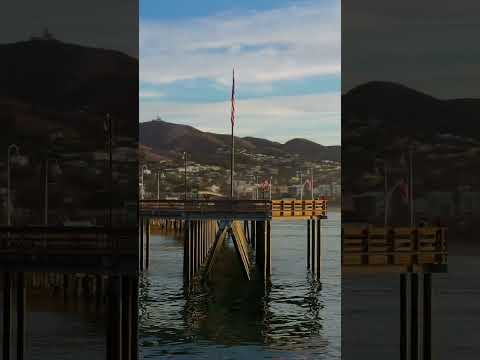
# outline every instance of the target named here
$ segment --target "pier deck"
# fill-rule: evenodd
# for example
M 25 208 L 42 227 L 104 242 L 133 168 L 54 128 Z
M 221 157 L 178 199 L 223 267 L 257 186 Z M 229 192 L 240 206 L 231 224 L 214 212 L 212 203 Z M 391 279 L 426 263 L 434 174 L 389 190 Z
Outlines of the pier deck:
M 302 220 L 309 219 L 323 219 L 327 217 L 327 200 L 213 200 L 142 200 L 140 203 L 140 216 L 145 217 L 152 217 L 188 220 L 204 220 L 208 219 L 239 220 L 254 220 L 258 221 L 276 219 Z

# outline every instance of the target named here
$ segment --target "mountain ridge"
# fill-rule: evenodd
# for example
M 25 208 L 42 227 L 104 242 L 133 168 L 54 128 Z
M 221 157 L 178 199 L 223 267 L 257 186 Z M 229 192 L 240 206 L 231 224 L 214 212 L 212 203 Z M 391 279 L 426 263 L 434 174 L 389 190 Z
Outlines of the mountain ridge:
M 229 151 L 230 143 L 230 135 L 205 132 L 188 125 L 171 123 L 160 119 L 140 123 L 140 143 L 145 146 L 151 148 L 153 152 L 159 154 L 171 153 L 172 155 L 184 151 L 190 152 L 193 159 L 206 161 L 208 163 L 217 163 L 224 160 L 224 156 L 220 159 L 215 156 L 220 148 L 224 149 Z M 340 161 L 340 146 L 325 146 L 306 139 L 292 139 L 282 144 L 282 143 L 261 138 L 248 136 L 246 137 L 235 137 L 235 141 L 236 149 L 254 153 L 276 156 L 281 156 L 285 154 L 298 155 L 308 160 L 325 160 Z

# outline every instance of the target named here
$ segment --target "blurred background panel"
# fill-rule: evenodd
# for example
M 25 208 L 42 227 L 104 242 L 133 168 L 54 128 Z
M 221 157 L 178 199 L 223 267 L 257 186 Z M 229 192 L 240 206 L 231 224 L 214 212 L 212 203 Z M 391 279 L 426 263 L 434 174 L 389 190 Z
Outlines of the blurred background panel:
M 404 358 L 418 354 L 419 358 L 448 359 L 455 355 L 465 359 L 477 358 L 478 347 L 473 338 L 480 330 L 472 321 L 478 309 L 477 281 L 479 245 L 476 234 L 480 211 L 480 177 L 477 154 L 480 142 L 477 120 L 480 110 L 477 73 L 474 64 L 478 63 L 480 53 L 471 49 L 479 30 L 477 18 L 480 8 L 478 2 L 466 0 L 454 3 L 446 1 L 406 1 L 393 3 L 371 0 L 359 2 L 344 0 L 342 6 L 342 220 L 344 247 L 342 285 L 342 353 L 344 358 Z M 363 255 L 353 257 L 345 251 Z
M 135 331 L 137 309 L 134 300 L 138 287 L 138 247 L 137 224 L 138 176 L 138 1 L 89 0 L 80 2 L 52 0 L 37 2 L 20 0 L 3 2 L 0 11 L 2 30 L 0 37 L 0 173 L 0 228 L 1 350 L 4 359 L 80 359 L 86 356 L 92 359 L 116 358 L 114 325 L 125 320 L 125 329 Z M 133 357 L 137 345 L 129 343 L 122 351 Z M 118 313 L 123 301 L 125 313 Z M 134 331 L 129 337 L 137 338 Z

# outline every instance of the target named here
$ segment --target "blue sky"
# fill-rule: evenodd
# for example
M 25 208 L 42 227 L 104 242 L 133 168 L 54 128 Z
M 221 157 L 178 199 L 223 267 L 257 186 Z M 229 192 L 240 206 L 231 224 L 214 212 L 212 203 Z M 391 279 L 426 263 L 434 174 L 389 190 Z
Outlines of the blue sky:
M 236 134 L 240 136 L 255 136 L 283 142 L 295 137 L 303 137 L 327 145 L 340 144 L 340 0 L 300 1 L 277 0 L 247 1 L 214 0 L 201 2 L 182 0 L 170 1 L 140 0 L 140 121 L 147 121 L 159 116 L 167 121 L 192 125 L 203 130 L 224 133 L 229 133 L 229 120 L 232 67 L 235 67 L 237 114 Z

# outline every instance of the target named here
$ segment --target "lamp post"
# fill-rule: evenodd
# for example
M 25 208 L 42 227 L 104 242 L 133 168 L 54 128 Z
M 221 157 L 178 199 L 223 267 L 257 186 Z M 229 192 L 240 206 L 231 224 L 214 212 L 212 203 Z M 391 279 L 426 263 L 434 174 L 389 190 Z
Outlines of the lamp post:
M 159 171 L 157 171 L 157 200 L 160 200 L 160 176 L 163 180 L 165 178 L 165 174 L 163 172 Z
M 141 200 L 145 199 L 144 198 L 145 187 L 144 186 L 144 173 L 148 171 L 149 171 L 147 166 L 145 163 L 141 168 Z
M 7 225 L 11 225 L 11 196 L 10 192 L 11 186 L 11 179 L 10 164 L 10 160 L 11 150 L 15 150 L 17 157 L 19 153 L 19 148 L 16 144 L 12 144 L 8 146 L 7 157 Z
M 107 146 L 107 150 L 109 155 L 109 176 L 108 180 L 109 184 L 109 210 L 108 225 L 112 227 L 113 207 L 113 158 L 112 154 L 113 142 L 113 136 L 112 121 L 109 113 L 107 113 L 104 122 L 104 129 L 106 133 Z
M 313 166 L 310 170 L 311 179 L 310 183 L 311 191 L 311 199 L 313 202 L 314 198 L 314 191 L 313 174 Z
M 258 200 L 258 175 L 250 175 L 252 179 L 253 178 L 255 182 L 255 191 L 253 192 L 254 200 Z
M 49 195 L 48 197 L 49 191 L 49 186 L 48 188 L 49 182 L 49 162 L 48 153 L 45 159 L 45 198 L 44 221 L 44 225 L 47 226 L 48 224 L 48 203 Z M 59 167 L 57 158 L 55 160 L 57 167 Z
M 272 198 L 272 176 L 270 176 L 269 189 L 269 199 L 271 202 Z
M 303 180 L 303 175 L 302 171 L 297 171 L 297 176 L 301 177 L 300 178 L 300 192 L 301 200 L 303 200 L 303 185 L 304 187 Z
M 413 156 L 414 144 L 412 143 L 409 148 L 409 167 L 410 169 L 409 173 L 410 177 L 409 182 L 409 192 L 410 212 L 410 224 L 411 228 L 415 227 L 414 209 L 413 188 Z
M 187 200 L 187 152 L 184 151 L 183 153 L 184 165 L 184 200 Z

